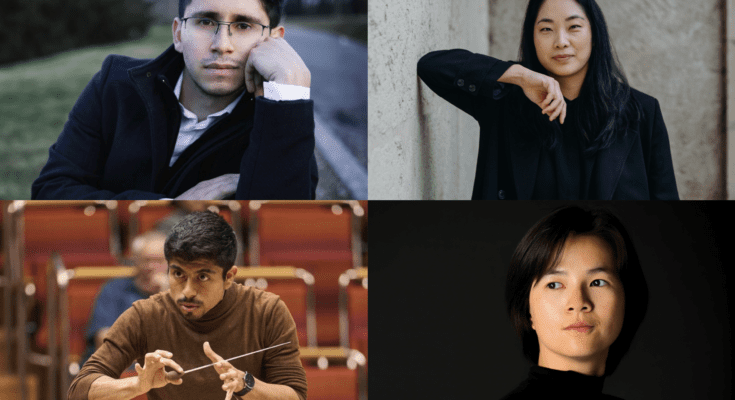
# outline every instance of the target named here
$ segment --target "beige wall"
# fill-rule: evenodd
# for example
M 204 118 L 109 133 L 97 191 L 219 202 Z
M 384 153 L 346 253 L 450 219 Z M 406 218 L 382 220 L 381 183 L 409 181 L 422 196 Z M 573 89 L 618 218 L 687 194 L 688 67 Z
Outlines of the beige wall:
M 419 58 L 430 51 L 451 48 L 464 48 L 475 52 L 488 53 L 488 4 L 486 0 L 370 0 L 368 14 L 368 69 L 368 115 L 369 199 L 389 199 L 470 198 L 472 189 L 480 131 L 475 120 L 457 109 L 436 95 L 417 78 L 416 67 Z
M 416 61 L 430 50 L 458 47 L 508 60 L 516 60 L 526 2 L 517 0 L 454 1 L 406 0 L 369 0 L 369 199 L 405 198 L 469 199 L 474 176 L 479 128 L 476 122 L 430 91 L 416 76 Z M 651 0 L 644 2 L 636 0 L 597 1 L 605 16 L 614 46 L 632 87 L 659 99 L 669 135 L 678 188 L 681 199 L 722 199 L 727 197 L 726 186 L 735 196 L 735 179 L 727 180 L 725 135 L 729 133 L 731 154 L 735 154 L 735 68 L 735 20 L 732 0 L 727 0 L 730 22 L 728 43 L 730 84 L 725 85 L 722 33 L 723 9 L 719 0 Z M 735 176 L 735 166 L 731 166 L 730 176 Z M 724 100 L 729 89 L 729 106 Z

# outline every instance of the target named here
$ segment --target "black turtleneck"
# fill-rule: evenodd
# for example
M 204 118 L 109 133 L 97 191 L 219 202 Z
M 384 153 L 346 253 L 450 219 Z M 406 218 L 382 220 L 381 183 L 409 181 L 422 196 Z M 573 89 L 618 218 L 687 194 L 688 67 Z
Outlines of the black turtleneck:
M 571 399 L 623 400 L 617 397 L 601 394 L 605 377 L 590 376 L 572 371 L 561 371 L 538 366 L 531 366 L 527 379 L 520 383 L 518 387 L 500 400 L 511 400 L 538 399 L 556 397 Z

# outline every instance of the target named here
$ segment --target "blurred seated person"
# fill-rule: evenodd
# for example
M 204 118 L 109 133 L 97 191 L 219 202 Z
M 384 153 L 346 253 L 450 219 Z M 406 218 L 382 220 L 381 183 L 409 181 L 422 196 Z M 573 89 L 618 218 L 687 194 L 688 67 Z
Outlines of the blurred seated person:
M 165 233 L 158 231 L 149 231 L 136 237 L 131 244 L 131 258 L 137 268 L 137 274 L 133 277 L 112 279 L 103 286 L 96 298 L 85 335 L 87 345 L 82 360 L 82 365 L 101 345 L 108 330 L 122 313 L 133 305 L 135 301 L 148 298 L 149 296 L 168 289 L 167 266 L 164 254 Z

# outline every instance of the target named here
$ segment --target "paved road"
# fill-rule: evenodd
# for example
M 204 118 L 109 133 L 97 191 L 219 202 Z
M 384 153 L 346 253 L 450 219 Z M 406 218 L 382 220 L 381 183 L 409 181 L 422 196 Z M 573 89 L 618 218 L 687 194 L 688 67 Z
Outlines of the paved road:
M 312 74 L 312 83 L 311 96 L 314 101 L 317 143 L 317 162 L 319 163 L 320 181 L 317 191 L 317 199 L 367 199 L 367 46 L 345 37 L 292 25 L 285 24 L 286 30 L 285 38 L 300 55 Z

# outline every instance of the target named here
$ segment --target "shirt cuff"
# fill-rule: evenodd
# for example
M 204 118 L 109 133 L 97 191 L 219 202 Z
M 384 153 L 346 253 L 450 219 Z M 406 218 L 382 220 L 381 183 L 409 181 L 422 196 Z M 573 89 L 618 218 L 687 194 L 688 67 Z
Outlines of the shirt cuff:
M 263 81 L 264 97 L 270 100 L 281 101 L 306 100 L 310 100 L 310 88 L 300 86 Z

